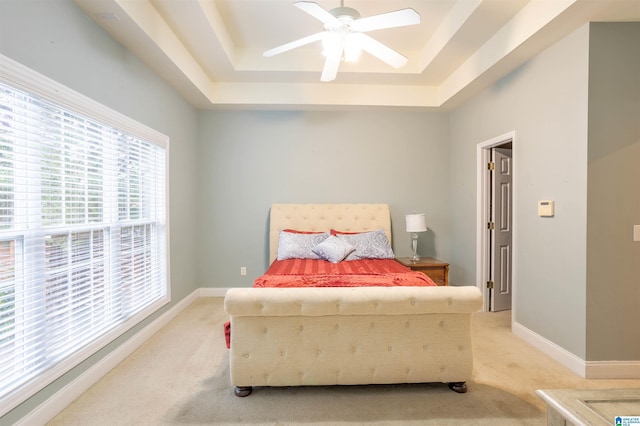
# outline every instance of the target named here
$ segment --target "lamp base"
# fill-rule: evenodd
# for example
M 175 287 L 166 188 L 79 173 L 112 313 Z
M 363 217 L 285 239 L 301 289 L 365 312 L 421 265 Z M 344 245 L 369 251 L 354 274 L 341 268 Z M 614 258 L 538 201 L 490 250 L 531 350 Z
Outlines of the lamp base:
M 412 246 L 413 254 L 410 259 L 411 259 L 411 261 L 415 263 L 415 262 L 419 261 L 420 257 L 417 254 L 417 253 L 418 233 L 412 233 Z

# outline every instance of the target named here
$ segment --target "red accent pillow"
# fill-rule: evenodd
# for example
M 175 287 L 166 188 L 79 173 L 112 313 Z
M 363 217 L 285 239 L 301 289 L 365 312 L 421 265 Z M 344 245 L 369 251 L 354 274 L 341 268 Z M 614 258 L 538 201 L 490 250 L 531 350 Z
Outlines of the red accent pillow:
M 330 231 L 331 235 L 340 235 L 338 234 L 347 235 L 351 235 L 363 233 L 368 231 L 354 232 L 347 232 L 335 230 L 336 229 L 331 229 Z
M 304 231 L 292 229 L 283 229 L 282 231 L 291 233 L 300 234 L 320 234 L 324 232 L 325 231 Z

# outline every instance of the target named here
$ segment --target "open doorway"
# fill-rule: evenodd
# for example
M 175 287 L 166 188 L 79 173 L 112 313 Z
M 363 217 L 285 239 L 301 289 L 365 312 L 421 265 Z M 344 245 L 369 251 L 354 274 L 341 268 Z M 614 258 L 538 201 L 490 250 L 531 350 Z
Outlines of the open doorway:
M 515 190 L 515 133 L 512 132 L 479 144 L 477 150 L 477 186 L 477 285 L 482 289 L 484 300 L 483 311 L 499 311 L 512 309 L 514 294 L 514 251 L 516 237 L 514 224 Z

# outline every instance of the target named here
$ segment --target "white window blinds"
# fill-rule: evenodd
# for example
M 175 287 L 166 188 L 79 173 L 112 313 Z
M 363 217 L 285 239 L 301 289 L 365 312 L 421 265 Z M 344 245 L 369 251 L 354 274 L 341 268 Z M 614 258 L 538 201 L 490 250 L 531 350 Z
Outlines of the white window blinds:
M 0 360 L 0 405 L 9 409 L 78 363 L 112 339 L 168 300 L 166 197 L 166 147 L 120 130 L 112 125 L 74 111 L 0 81 Z

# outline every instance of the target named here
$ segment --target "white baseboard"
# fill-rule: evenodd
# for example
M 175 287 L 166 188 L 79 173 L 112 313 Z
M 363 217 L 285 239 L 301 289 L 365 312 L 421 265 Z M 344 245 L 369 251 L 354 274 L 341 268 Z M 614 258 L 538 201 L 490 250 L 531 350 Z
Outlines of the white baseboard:
M 517 336 L 549 356 L 583 378 L 590 379 L 640 379 L 640 361 L 586 361 L 582 359 L 563 348 L 516 322 L 512 322 L 512 332 Z
M 536 348 L 549 356 L 575 373 L 584 378 L 585 378 L 585 365 L 582 359 L 563 348 L 516 322 L 512 322 L 512 332 L 517 336 Z
M 172 307 L 103 358 L 86 371 L 53 395 L 16 423 L 16 425 L 32 426 L 37 425 L 44 425 L 98 381 L 157 332 L 182 311 L 201 296 L 201 289 L 197 289 Z
M 586 361 L 586 378 L 591 379 L 640 379 L 640 361 Z
M 209 287 L 205 288 L 201 288 L 199 289 L 200 293 L 200 297 L 224 297 L 228 288 L 212 288 Z

